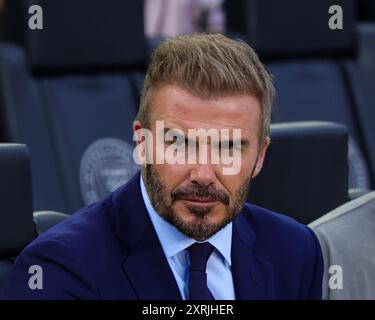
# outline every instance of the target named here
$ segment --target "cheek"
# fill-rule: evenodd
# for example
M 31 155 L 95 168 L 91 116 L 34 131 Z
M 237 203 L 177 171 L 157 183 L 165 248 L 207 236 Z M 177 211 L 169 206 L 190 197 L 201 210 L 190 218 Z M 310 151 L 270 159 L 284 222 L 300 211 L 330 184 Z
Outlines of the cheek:
M 221 183 L 225 188 L 231 194 L 232 198 L 236 193 L 240 187 L 242 187 L 245 182 L 250 176 L 256 161 L 256 154 L 247 153 L 242 156 L 241 161 L 240 171 L 236 174 L 232 175 L 224 175 L 220 172 L 219 174 L 220 178 L 219 178 Z
M 220 177 L 220 182 L 227 192 L 229 192 L 230 197 L 233 199 L 234 195 L 235 196 L 238 189 L 241 185 L 243 183 L 244 177 L 240 172 L 238 175 L 224 175 Z
M 248 177 L 249 177 L 256 162 L 257 155 L 257 151 L 255 150 L 250 150 L 252 151 L 242 152 L 240 172 L 237 175 L 237 180 L 244 180 Z
M 158 173 L 160 177 L 163 181 L 169 192 L 170 191 L 171 191 L 181 184 L 184 180 L 185 181 L 189 171 L 187 167 L 188 166 L 180 165 L 161 164 L 159 165 L 154 165 L 154 166 Z

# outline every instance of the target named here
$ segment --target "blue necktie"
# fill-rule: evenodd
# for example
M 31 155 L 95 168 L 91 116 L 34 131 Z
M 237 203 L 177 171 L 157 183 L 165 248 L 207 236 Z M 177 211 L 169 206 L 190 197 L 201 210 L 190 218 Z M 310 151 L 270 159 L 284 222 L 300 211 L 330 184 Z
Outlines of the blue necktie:
M 190 263 L 189 270 L 189 300 L 215 300 L 207 285 L 207 279 L 206 268 L 207 262 L 214 249 L 214 248 L 208 241 L 203 243 L 195 243 L 188 248 L 189 254 Z

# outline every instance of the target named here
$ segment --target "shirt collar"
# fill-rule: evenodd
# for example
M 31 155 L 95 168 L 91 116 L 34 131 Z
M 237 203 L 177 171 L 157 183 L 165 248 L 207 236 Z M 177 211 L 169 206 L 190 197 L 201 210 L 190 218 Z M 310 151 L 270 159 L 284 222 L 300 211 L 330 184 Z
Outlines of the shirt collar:
M 141 192 L 146 208 L 156 232 L 164 252 L 167 258 L 171 258 L 197 241 L 196 240 L 185 235 L 176 228 L 161 217 L 154 209 L 149 198 L 148 194 L 141 175 L 140 180 Z M 222 229 L 205 241 L 210 242 L 221 254 L 229 265 L 231 265 L 231 253 L 232 231 L 232 223 L 229 223 Z

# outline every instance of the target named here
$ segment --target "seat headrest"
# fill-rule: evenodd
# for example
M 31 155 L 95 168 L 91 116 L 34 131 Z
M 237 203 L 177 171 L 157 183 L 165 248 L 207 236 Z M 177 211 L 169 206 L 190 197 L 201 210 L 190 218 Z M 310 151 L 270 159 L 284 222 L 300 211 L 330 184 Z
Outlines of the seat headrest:
M 19 253 L 35 236 L 35 227 L 33 221 L 32 189 L 31 172 L 28 150 L 25 145 L 17 144 L 0 144 L 0 239 L 0 258 L 10 257 Z
M 291 122 L 291 123 L 271 124 L 271 144 L 268 149 L 263 169 L 259 175 L 254 179 L 249 196 L 249 202 L 289 215 L 303 223 L 309 223 L 331 210 L 348 201 L 348 134 L 345 126 L 338 124 L 326 122 Z
M 311 1 L 291 0 L 240 0 L 234 1 L 226 0 L 227 16 L 227 27 L 229 34 L 241 34 L 250 45 L 255 48 L 262 59 L 275 59 L 335 55 L 350 55 L 354 53 L 356 48 L 355 27 L 356 13 L 354 0 L 315 0 Z M 343 30 L 330 30 L 328 22 L 332 15 L 328 12 L 331 5 L 340 5 L 343 12 Z
M 25 29 L 28 60 L 33 70 L 42 71 L 54 71 L 61 70 L 65 72 L 79 70 L 85 71 L 105 69 L 116 70 L 126 68 L 143 67 L 147 61 L 147 47 L 144 35 L 143 12 L 143 1 L 105 0 L 84 0 L 80 1 L 72 0 L 23 0 L 27 5 L 27 9 L 34 5 L 38 5 L 42 8 L 43 16 L 43 29 L 30 29 L 27 22 L 21 21 Z M 32 17 L 32 14 L 27 13 L 28 17 Z

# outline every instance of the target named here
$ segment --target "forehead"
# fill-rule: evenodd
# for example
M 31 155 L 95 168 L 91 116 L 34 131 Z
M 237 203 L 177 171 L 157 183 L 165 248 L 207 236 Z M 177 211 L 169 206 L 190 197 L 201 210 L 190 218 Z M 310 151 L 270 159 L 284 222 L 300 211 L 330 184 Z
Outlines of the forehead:
M 210 99 L 206 99 L 195 96 L 188 91 L 173 85 L 167 85 L 156 90 L 153 97 L 151 107 L 151 121 L 160 120 L 165 120 L 165 126 L 172 128 L 178 128 L 182 129 L 199 128 L 209 129 L 213 128 L 218 129 L 241 129 L 244 134 L 248 135 L 257 134 L 259 128 L 261 117 L 261 107 L 257 98 L 251 95 L 227 95 Z

